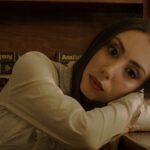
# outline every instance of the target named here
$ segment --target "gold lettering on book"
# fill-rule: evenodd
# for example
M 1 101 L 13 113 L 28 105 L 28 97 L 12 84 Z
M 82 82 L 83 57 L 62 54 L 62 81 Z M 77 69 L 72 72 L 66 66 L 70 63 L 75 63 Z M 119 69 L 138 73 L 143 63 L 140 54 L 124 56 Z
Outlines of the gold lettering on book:
M 5 59 L 12 60 L 13 58 L 13 56 L 11 55 L 6 54 L 8 55 L 0 55 L 0 60 Z
M 73 60 L 71 61 L 77 60 L 82 56 L 72 55 L 67 55 L 63 54 L 62 56 L 62 60 L 71 60 L 69 61 Z

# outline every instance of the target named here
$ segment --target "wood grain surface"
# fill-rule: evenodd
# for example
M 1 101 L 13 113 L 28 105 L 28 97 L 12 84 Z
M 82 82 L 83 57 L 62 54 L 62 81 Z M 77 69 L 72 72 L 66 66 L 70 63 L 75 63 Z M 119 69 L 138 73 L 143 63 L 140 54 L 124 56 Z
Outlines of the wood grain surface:
M 19 51 L 20 54 L 33 50 L 37 51 L 41 51 L 49 56 L 54 57 L 55 53 L 59 51 L 83 52 L 86 50 L 89 44 L 92 40 L 103 27 L 120 18 L 121 17 L 134 17 L 141 16 L 141 8 L 138 6 L 133 7 L 132 4 L 129 8 L 128 5 L 115 5 L 115 9 L 112 5 L 96 5 L 70 4 L 66 5 L 61 3 L 60 4 L 42 5 L 26 4 L 22 4 L 18 3 L 15 5 L 10 5 L 11 3 L 5 3 L 5 5 L 0 5 L 0 51 Z M 128 13 L 126 10 L 128 7 Z

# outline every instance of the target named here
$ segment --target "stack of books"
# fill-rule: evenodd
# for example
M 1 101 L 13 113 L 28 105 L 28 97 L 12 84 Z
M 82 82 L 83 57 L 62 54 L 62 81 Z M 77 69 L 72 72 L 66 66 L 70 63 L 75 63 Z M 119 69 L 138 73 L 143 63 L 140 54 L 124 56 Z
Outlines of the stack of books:
M 6 84 L 9 79 L 12 72 L 13 67 L 19 56 L 18 52 L 10 51 L 5 52 L 7 51 L 1 51 L 0 54 L 0 88 L 1 88 Z

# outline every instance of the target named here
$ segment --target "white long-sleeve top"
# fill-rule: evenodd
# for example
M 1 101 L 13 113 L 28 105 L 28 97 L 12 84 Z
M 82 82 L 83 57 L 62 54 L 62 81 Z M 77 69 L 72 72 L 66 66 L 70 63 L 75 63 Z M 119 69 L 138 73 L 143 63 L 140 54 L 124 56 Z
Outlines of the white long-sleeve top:
M 130 123 L 134 115 L 136 115 L 139 109 L 141 112 L 135 124 L 137 128 L 144 126 L 144 129 L 150 129 L 150 109 L 149 106 L 144 106 L 143 101 L 143 96 L 138 93 L 133 93 L 113 102 L 102 108 L 96 108 L 89 111 L 85 111 L 78 101 L 71 97 L 66 95 L 60 87 L 60 75 L 56 66 L 50 59 L 40 52 L 29 52 L 20 58 L 15 65 L 10 79 L 0 94 L 0 150 L 97 150 L 112 139 L 115 135 L 123 134 Z M 148 121 L 149 125 L 147 125 Z

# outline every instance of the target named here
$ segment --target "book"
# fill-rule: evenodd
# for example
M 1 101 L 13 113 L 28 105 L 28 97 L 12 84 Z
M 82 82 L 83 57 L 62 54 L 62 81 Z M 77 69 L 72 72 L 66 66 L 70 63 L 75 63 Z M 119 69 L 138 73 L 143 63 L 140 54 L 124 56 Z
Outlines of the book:
M 0 74 L 11 74 L 13 67 L 15 63 L 19 57 L 19 53 L 16 51 L 1 51 L 0 54 Z
M 3 74 L 5 75 L 0 74 L 0 92 L 1 90 L 5 85 L 8 81 L 11 75 L 9 74 Z
M 8 82 L 9 78 L 10 77 L 5 76 L 7 77 L 3 76 L 5 77 L 0 77 L 0 87 L 2 87 Z
M 0 74 L 11 74 L 12 72 L 13 67 L 15 63 L 16 62 L 0 62 Z
M 19 57 L 19 56 L 18 52 L 14 51 L 1 51 L 0 54 L 0 62 L 16 62 Z
M 1 51 L 0 54 L 0 90 L 3 88 L 8 81 L 12 72 L 13 67 L 15 63 L 18 59 L 19 57 L 19 53 L 16 51 Z
M 59 52 L 61 51 L 57 52 L 54 60 L 62 64 L 67 65 L 69 62 L 76 61 L 83 55 L 81 53 L 77 53 L 65 52 Z

